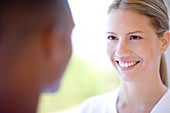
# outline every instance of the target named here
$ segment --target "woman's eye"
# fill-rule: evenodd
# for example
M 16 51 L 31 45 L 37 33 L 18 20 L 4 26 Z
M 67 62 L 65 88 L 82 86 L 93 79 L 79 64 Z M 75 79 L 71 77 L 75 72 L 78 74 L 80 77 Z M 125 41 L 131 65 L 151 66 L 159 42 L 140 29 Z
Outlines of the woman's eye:
M 143 38 L 139 36 L 138 36 L 132 36 L 131 35 L 130 40 L 138 40 Z
M 108 39 L 111 40 L 117 40 L 118 38 L 114 36 L 108 36 Z

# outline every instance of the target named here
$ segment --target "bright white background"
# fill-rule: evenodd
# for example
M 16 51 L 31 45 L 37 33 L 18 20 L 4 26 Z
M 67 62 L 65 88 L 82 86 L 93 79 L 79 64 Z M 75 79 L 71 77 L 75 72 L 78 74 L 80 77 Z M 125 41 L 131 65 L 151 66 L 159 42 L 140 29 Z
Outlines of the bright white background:
M 105 37 L 106 29 L 106 19 L 107 11 L 109 0 L 106 3 L 106 0 L 68 0 L 69 2 L 73 17 L 74 20 L 76 25 L 74 29 L 72 34 L 73 50 L 73 55 L 79 57 L 80 57 L 91 62 L 92 63 L 99 66 L 105 66 L 109 64 L 110 64 L 110 62 L 107 56 L 106 51 L 106 35 Z

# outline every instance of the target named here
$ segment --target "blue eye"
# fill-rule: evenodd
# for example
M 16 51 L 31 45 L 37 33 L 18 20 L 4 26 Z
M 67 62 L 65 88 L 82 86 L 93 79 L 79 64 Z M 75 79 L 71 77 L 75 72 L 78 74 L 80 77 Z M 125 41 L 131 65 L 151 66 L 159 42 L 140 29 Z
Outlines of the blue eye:
M 143 38 L 139 36 L 138 36 L 132 36 L 131 35 L 130 40 L 138 40 Z
M 108 36 L 108 40 L 118 40 L 118 38 L 114 36 Z

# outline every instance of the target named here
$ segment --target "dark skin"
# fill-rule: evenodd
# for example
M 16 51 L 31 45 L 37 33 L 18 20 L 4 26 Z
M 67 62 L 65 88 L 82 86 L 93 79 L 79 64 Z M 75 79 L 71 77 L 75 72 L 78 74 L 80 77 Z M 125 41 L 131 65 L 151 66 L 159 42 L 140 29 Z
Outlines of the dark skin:
M 3 17 L 1 20 L 2 34 L 0 44 L 0 113 L 36 113 L 39 97 L 43 92 L 54 92 L 58 90 L 61 78 L 65 70 L 72 53 L 71 40 L 70 36 L 73 28 L 74 24 L 68 4 L 66 0 L 61 0 L 60 2 L 56 2 L 59 7 L 54 6 L 55 3 L 49 1 L 43 6 L 40 2 L 41 6 L 39 8 L 32 6 L 32 3 L 24 7 L 27 3 L 20 2 L 4 5 L 3 13 Z M 28 28 L 25 32 L 24 28 Z

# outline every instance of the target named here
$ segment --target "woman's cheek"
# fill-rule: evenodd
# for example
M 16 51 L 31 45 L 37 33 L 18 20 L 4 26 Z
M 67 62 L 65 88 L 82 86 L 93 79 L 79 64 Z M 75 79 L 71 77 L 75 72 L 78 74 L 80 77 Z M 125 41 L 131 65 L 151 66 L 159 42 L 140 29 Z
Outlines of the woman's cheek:
M 111 44 L 107 44 L 107 53 L 109 57 L 112 57 L 115 50 L 115 45 Z

